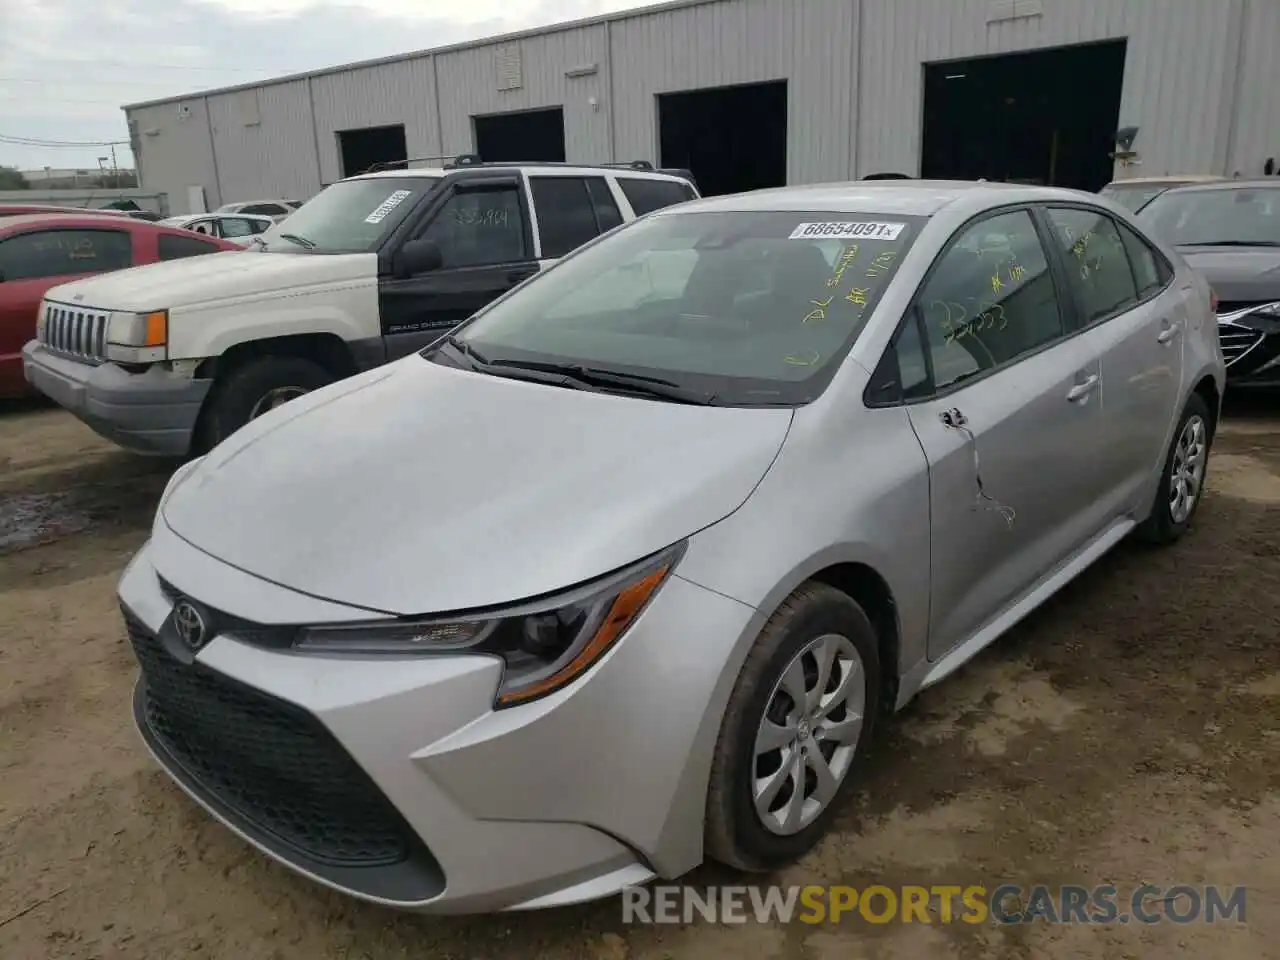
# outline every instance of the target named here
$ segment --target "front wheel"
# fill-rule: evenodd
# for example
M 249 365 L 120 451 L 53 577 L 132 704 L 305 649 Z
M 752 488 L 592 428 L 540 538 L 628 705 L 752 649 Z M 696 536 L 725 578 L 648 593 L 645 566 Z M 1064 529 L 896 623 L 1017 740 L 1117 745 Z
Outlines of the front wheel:
M 770 871 L 797 861 L 821 840 L 854 780 L 851 774 L 862 758 L 877 713 L 880 669 L 875 631 L 862 608 L 847 595 L 826 584 L 808 583 L 798 588 L 769 620 L 744 664 L 728 704 L 713 759 L 707 803 L 706 842 L 708 855 L 725 864 L 746 871 Z
M 1151 513 L 1137 528 L 1137 536 L 1146 542 L 1160 545 L 1172 543 L 1181 537 L 1189 527 L 1202 499 L 1207 472 L 1209 452 L 1212 440 L 1211 414 L 1204 399 L 1197 394 L 1192 394 L 1181 417 L 1165 462 Z
M 249 421 L 296 398 L 328 384 L 334 379 L 326 369 L 311 361 L 296 357 L 263 356 L 249 361 L 235 368 L 216 383 L 203 422 L 198 446 L 204 451 L 211 449 Z

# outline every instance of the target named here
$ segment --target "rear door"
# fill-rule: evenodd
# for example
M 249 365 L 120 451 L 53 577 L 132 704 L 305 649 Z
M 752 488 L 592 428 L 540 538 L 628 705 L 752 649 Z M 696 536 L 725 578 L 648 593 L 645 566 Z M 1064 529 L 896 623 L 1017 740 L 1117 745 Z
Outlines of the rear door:
M 1079 338 L 1090 356 L 1099 360 L 1101 375 L 1099 398 L 1104 415 L 1102 441 L 1094 455 L 1106 479 L 1105 502 L 1111 515 L 1120 517 L 1144 506 L 1137 501 L 1150 493 L 1150 482 L 1161 466 L 1176 419 L 1182 390 L 1184 333 L 1190 319 L 1185 296 L 1172 286 L 1173 270 L 1161 254 L 1128 227 L 1099 209 L 1083 205 L 1055 205 L 1046 210 L 1057 254 L 1063 261 L 1082 330 Z
M 604 176 L 563 176 L 531 174 L 528 178 L 533 204 L 535 233 L 539 246 L 538 256 L 541 266 L 547 266 L 603 233 L 620 225 L 623 218 L 616 200 Z
M 538 270 L 527 203 L 520 178 L 515 173 L 460 176 L 434 203 L 420 225 L 405 234 L 405 240 L 422 239 L 434 241 L 442 253 L 442 267 L 413 277 L 394 274 L 394 253 L 385 259 L 389 272 L 379 277 L 379 312 L 388 361 L 403 356 L 429 344 Z
M 1098 378 L 1071 332 L 1071 318 L 1060 275 L 1047 256 L 1040 226 L 1027 208 L 1010 208 L 963 227 L 930 270 L 907 320 L 918 325 L 916 339 L 933 388 L 925 399 L 907 405 L 910 418 L 929 463 L 931 514 L 931 625 L 929 651 L 933 660 L 968 640 L 1095 534 L 1102 522 L 1090 505 L 1099 486 L 1093 453 L 1101 431 L 1101 412 L 1091 390 Z M 899 338 L 897 350 L 909 352 L 910 338 Z
M 25 392 L 21 360 L 21 348 L 35 337 L 38 310 L 45 293 L 54 286 L 97 273 L 129 267 L 137 261 L 131 232 L 127 230 L 35 227 L 0 240 L 0 395 Z

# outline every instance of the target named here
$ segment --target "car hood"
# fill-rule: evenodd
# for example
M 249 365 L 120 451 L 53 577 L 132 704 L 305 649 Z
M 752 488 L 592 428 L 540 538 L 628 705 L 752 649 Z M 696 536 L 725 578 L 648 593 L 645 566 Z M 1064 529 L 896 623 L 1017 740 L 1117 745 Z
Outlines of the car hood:
M 323 283 L 329 284 L 376 277 L 376 254 L 325 255 L 276 253 L 245 256 L 239 251 L 222 251 L 110 272 L 56 287 L 48 295 L 50 299 L 109 310 L 146 311 L 196 305 L 214 300 L 262 294 Z
M 370 610 L 409 615 L 488 607 L 536 597 L 590 580 L 664 548 L 726 517 L 744 503 L 776 457 L 791 424 L 791 410 L 702 407 L 564 389 L 452 369 L 413 355 L 294 401 L 248 424 L 217 447 L 171 490 L 161 507 L 163 520 L 175 534 L 219 560 L 288 588 Z
M 1232 248 L 1193 246 L 1178 246 L 1178 250 L 1192 267 L 1207 280 L 1220 300 L 1230 302 L 1280 300 L 1280 248 Z

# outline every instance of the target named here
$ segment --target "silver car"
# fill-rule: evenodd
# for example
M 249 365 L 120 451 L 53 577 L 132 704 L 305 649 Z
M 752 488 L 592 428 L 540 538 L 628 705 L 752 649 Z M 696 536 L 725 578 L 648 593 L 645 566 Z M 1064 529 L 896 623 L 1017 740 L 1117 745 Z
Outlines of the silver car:
M 1200 500 L 1225 374 L 1207 287 L 1171 249 L 1139 230 L 1121 207 L 1084 193 L 1007 185 L 889 181 L 786 189 L 680 204 L 607 234 L 485 309 L 422 353 L 323 389 L 257 419 L 171 478 L 147 543 L 124 573 L 119 595 L 142 673 L 133 702 L 137 726 L 156 759 L 199 804 L 256 847 L 322 884 L 380 904 L 438 913 L 538 908 L 598 898 L 655 877 L 676 878 L 708 857 L 751 872 L 791 863 L 815 846 L 853 785 L 877 718 L 953 672 L 1130 533 L 1168 543 L 1188 529 Z

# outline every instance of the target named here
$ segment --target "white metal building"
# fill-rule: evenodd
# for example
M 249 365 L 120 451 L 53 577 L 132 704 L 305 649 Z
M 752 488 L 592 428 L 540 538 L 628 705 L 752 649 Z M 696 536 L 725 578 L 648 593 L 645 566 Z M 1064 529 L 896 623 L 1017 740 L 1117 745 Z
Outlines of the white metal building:
M 927 64 L 1124 38 L 1123 83 L 1119 84 L 1118 125 L 1140 127 L 1136 148 L 1143 163 L 1129 175 L 1176 173 L 1262 174 L 1267 158 L 1280 156 L 1280 0 L 683 0 L 623 14 L 195 95 L 125 106 L 143 188 L 167 193 L 173 213 L 186 211 L 202 197 L 206 204 L 271 197 L 303 200 L 344 174 L 341 132 L 403 124 L 403 150 L 409 160 L 477 152 L 475 117 L 561 107 L 564 159 L 574 163 L 661 159 L 659 100 L 664 93 L 786 80 L 785 180 L 792 183 L 853 179 L 884 170 L 920 175 Z M 755 120 L 750 114 L 729 119 L 748 132 Z

